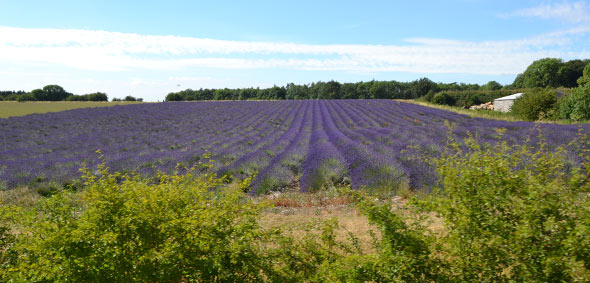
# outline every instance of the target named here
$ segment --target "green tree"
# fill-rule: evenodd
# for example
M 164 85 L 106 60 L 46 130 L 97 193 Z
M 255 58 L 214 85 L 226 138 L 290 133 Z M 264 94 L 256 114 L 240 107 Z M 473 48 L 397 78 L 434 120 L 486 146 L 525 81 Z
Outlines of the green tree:
M 179 93 L 170 93 L 166 96 L 165 101 L 180 101 L 184 100 L 184 97 Z
M 583 75 L 577 80 L 577 82 L 580 87 L 584 87 L 590 85 L 590 63 L 586 65 L 583 71 Z
M 590 63 L 584 69 L 582 77 L 578 79 L 579 86 L 573 89 L 572 93 L 562 98 L 559 105 L 560 117 L 563 119 L 567 119 L 576 121 L 583 120 L 590 120 Z
M 108 101 L 108 97 L 106 93 L 98 92 L 94 93 L 84 95 L 86 96 L 88 101 Z
M 340 89 L 341 93 L 341 98 L 346 99 L 357 99 L 358 97 L 357 89 L 356 84 L 352 83 L 345 83 L 343 84 L 342 84 Z
M 43 88 L 43 92 L 45 93 L 46 99 L 46 100 L 51 101 L 60 101 L 65 100 L 68 96 L 72 95 L 72 94 L 65 91 L 61 86 L 57 85 L 48 85 L 44 87 Z
M 341 88 L 341 84 L 338 82 L 331 80 L 324 85 L 322 92 L 322 98 L 325 99 L 339 99 L 341 98 L 341 94 L 340 92 Z
M 525 87 L 524 80 L 524 75 L 525 74 L 521 73 L 517 75 L 514 81 L 508 88 L 514 89 L 518 89 L 523 88 Z
M 563 64 L 561 59 L 553 58 L 543 58 L 545 59 L 536 60 L 529 66 L 527 68 L 523 74 L 523 83 L 522 87 L 528 88 L 543 87 L 541 88 L 550 87 L 559 87 L 560 79 L 558 73 Z M 516 79 L 515 82 L 516 85 Z
M 214 99 L 217 100 L 231 100 L 233 95 L 233 91 L 227 88 L 223 88 L 225 89 L 219 89 L 215 90 L 215 94 Z
M 372 81 L 368 82 L 359 82 L 357 85 L 356 91 L 358 95 L 358 99 L 366 99 L 371 98 L 370 90 L 375 81 Z
M 286 99 L 307 99 L 308 97 L 308 90 L 307 85 L 296 85 L 293 83 L 289 83 L 286 87 Z
M 413 82 L 412 83 L 412 98 L 417 98 L 421 97 L 425 95 L 431 90 L 438 91 L 438 85 L 429 79 L 427 78 L 422 78 Z
M 369 91 L 370 98 L 377 99 L 383 99 L 388 98 L 389 95 L 386 83 L 384 82 L 374 82 L 370 88 Z
M 284 100 L 286 96 L 286 89 L 275 85 L 271 88 L 269 90 L 269 98 L 267 99 L 275 99 Z
M 36 101 L 36 99 L 34 95 L 30 94 L 22 94 L 17 96 L 16 101 L 20 102 L 29 101 Z
M 577 86 L 577 80 L 582 77 L 584 68 L 587 62 L 577 59 L 575 60 L 571 60 L 564 63 L 559 69 L 557 75 L 559 79 L 559 86 L 567 87 L 572 88 Z
M 130 102 L 139 101 L 143 101 L 143 99 L 141 98 L 136 98 L 132 96 L 129 95 L 127 96 L 122 100 L 125 101 Z M 114 98 L 113 101 L 115 101 Z
M 482 87 L 483 90 L 491 90 L 489 91 L 500 90 L 502 87 L 502 85 L 495 81 L 491 81 Z
M 34 100 L 41 101 L 47 101 L 48 99 L 48 98 L 45 92 L 41 89 L 33 89 L 30 94 L 36 99 Z

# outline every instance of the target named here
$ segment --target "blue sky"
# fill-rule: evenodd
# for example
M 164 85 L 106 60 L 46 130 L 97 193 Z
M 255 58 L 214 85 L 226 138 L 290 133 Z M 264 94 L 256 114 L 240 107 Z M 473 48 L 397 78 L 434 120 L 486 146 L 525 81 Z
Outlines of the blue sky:
M 411 81 L 423 77 L 442 82 L 486 83 L 492 79 L 507 85 L 534 60 L 546 57 L 556 57 L 565 59 L 590 58 L 590 1 L 505 1 L 471 0 L 425 1 L 169 1 L 0 1 L 0 90 L 29 90 L 49 84 L 59 84 L 69 91 L 80 94 L 98 91 L 106 92 L 111 98 L 132 95 L 151 101 L 162 100 L 168 92 L 189 88 L 256 87 L 333 80 L 344 82 L 375 80 Z

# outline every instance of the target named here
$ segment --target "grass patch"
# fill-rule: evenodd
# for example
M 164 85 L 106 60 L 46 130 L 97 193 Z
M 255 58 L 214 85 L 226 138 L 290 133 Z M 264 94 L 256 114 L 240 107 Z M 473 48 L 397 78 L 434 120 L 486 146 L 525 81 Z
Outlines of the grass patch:
M 109 106 L 135 104 L 142 102 L 70 102 L 66 101 L 52 102 L 24 102 L 2 101 L 0 103 L 0 118 L 5 118 L 17 116 L 22 116 L 30 114 L 38 114 L 52 112 L 58 112 L 68 110 L 83 108 L 105 107 Z

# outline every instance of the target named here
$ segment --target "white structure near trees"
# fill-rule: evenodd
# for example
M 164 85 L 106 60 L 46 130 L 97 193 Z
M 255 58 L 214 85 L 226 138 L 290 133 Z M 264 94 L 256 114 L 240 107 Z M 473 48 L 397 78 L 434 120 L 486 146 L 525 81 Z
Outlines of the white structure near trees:
M 493 105 L 494 103 L 494 110 L 504 112 L 509 112 L 515 100 L 523 95 L 523 93 L 517 93 L 511 95 L 499 98 L 494 100 Z

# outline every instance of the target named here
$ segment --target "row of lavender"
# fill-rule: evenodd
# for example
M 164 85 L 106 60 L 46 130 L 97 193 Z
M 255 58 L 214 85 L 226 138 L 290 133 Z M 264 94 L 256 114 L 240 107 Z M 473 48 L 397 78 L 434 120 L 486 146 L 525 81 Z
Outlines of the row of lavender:
M 590 134 L 590 126 L 544 124 L 540 125 L 524 122 L 507 122 L 481 119 L 417 105 L 388 100 L 354 100 L 310 101 L 269 101 L 193 102 L 145 104 L 74 110 L 55 113 L 0 119 L 0 185 L 8 189 L 37 182 L 65 183 L 77 178 L 79 168 L 84 161 L 92 167 L 98 163 L 96 150 L 100 149 L 110 167 L 118 171 L 133 171 L 149 176 L 158 171 L 173 172 L 179 163 L 188 166 L 198 161 L 205 152 L 212 152 L 217 172 L 241 178 L 257 174 L 252 186 L 258 191 L 275 190 L 290 187 L 312 190 L 330 183 L 351 183 L 353 187 L 386 187 L 408 180 L 413 187 L 425 186 L 432 183 L 431 169 L 402 152 L 410 146 L 417 146 L 435 152 L 445 143 L 448 130 L 445 121 L 454 124 L 454 135 L 464 138 L 468 132 L 475 133 L 484 141 L 493 142 L 496 138 L 496 128 L 506 128 L 505 139 L 509 142 L 521 142 L 530 137 L 534 139 L 533 127 L 539 128 L 551 146 L 563 144 L 573 139 L 579 130 Z

